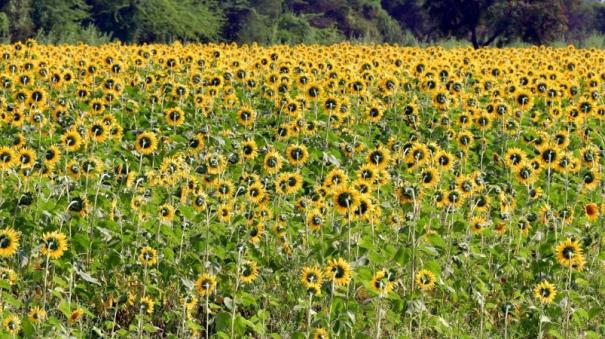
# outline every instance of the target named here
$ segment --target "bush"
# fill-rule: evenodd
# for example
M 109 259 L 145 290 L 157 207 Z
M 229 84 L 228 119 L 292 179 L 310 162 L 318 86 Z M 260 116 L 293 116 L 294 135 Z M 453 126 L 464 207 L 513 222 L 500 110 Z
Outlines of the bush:
M 83 43 L 91 45 L 99 45 L 108 43 L 112 41 L 111 33 L 100 32 L 94 25 L 88 25 L 75 31 L 63 32 L 49 31 L 51 32 L 38 31 L 35 38 L 40 44 L 72 44 Z

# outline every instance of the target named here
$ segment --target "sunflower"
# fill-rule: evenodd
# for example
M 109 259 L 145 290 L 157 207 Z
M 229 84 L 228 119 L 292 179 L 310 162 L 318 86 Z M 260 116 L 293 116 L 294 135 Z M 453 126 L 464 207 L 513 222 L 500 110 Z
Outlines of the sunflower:
M 346 214 L 356 209 L 359 203 L 359 193 L 351 188 L 344 185 L 340 185 L 333 188 L 333 203 L 336 210 L 341 214 Z
M 317 328 L 313 333 L 313 339 L 329 339 L 329 334 L 327 330 L 323 328 Z
M 307 148 L 304 144 L 294 144 L 288 146 L 286 150 L 286 155 L 288 160 L 291 165 L 298 166 L 302 165 L 308 160 L 309 154 Z
M 284 192 L 286 194 L 293 194 L 299 191 L 302 187 L 303 183 L 303 179 L 301 174 L 297 172 L 292 173 L 291 171 L 287 173 L 283 173 L 284 176 L 280 175 L 277 180 L 283 179 L 284 187 L 280 187 Z
M 157 149 L 158 143 L 155 133 L 148 131 L 139 134 L 135 141 L 135 148 L 138 153 L 142 155 L 148 155 L 153 153 Z
M 595 190 L 599 185 L 601 181 L 601 176 L 599 171 L 595 169 L 590 169 L 584 171 L 580 173 L 582 180 L 583 186 L 586 190 L 591 191 Z
M 527 157 L 526 153 L 520 149 L 519 148 L 513 147 L 514 148 L 509 148 L 506 152 L 504 156 L 504 160 L 506 164 L 509 168 L 514 168 L 522 163 Z
M 68 248 L 68 242 L 66 237 L 63 233 L 56 231 L 48 233 L 44 233 L 42 238 L 41 245 L 41 253 L 46 256 L 52 259 L 57 259 L 61 257 Z
M 582 249 L 578 240 L 573 240 L 568 238 L 564 241 L 558 244 L 555 249 L 556 258 L 561 265 L 568 267 L 573 264 L 583 257 Z
M 474 137 L 472 133 L 468 131 L 460 131 L 456 137 L 456 140 L 460 148 L 464 150 L 469 149 L 472 144 L 474 140 Z
M 45 310 L 37 306 L 33 307 L 32 307 L 28 313 L 28 317 L 31 322 L 35 324 L 43 323 L 46 318 L 47 314 Z
M 324 222 L 324 215 L 320 210 L 316 208 L 307 213 L 305 217 L 306 223 L 307 227 L 308 226 L 311 231 L 316 231 L 320 229 Z
M 442 150 L 439 150 L 433 157 L 434 161 L 439 168 L 443 171 L 445 172 L 450 171 L 454 164 L 453 156 L 450 154 Z
M 423 169 L 420 174 L 420 181 L 422 185 L 426 188 L 433 188 L 438 184 L 440 179 L 440 175 L 438 170 L 432 167 L 428 167 L 424 169 Z
M 231 203 L 225 203 L 220 205 L 217 208 L 216 214 L 219 221 L 224 223 L 228 222 L 232 219 L 233 215 L 233 211 L 234 209 Z
M 247 198 L 251 201 L 257 204 L 261 203 L 266 196 L 266 192 L 264 186 L 260 182 L 256 182 L 254 183 L 248 187 L 246 194 Z
M 381 145 L 379 147 L 369 152 L 366 156 L 366 164 L 370 164 L 379 170 L 384 170 L 389 164 L 391 159 L 391 155 L 389 149 Z
M 10 268 L 6 268 L 2 267 L 1 269 L 0 267 L 0 279 L 1 281 L 5 281 L 9 284 L 7 285 L 12 285 L 16 282 L 18 277 L 14 270 Z
M 10 148 L 5 146 L 1 147 L 0 148 L 0 170 L 5 170 L 10 168 L 15 165 L 16 161 L 18 161 L 14 151 Z
M 263 170 L 268 174 L 274 174 L 279 173 L 280 170 L 282 166 L 282 159 L 279 154 L 275 151 L 268 151 L 263 160 Z
M 16 231 L 11 228 L 0 230 L 0 256 L 4 257 L 11 256 L 15 254 L 19 246 L 19 235 Z
M 327 174 L 323 181 L 323 184 L 325 188 L 331 188 L 331 187 L 340 185 L 345 183 L 348 181 L 348 177 L 344 171 L 344 170 L 337 168 L 333 168 L 335 169 L 330 170 Z M 377 172 L 375 176 L 376 178 L 377 176 Z
M 204 211 L 205 211 L 208 205 L 208 197 L 203 192 L 196 195 L 192 198 L 192 204 L 194 209 L 199 212 Z
M 196 308 L 198 304 L 198 299 L 193 295 L 188 295 L 186 296 L 181 298 L 181 302 L 184 306 L 188 314 L 188 317 L 191 316 L 191 312 L 193 312 Z
M 325 277 L 337 286 L 342 286 L 346 285 L 350 282 L 351 276 L 351 268 L 349 263 L 342 258 L 336 259 L 331 259 L 325 269 Z
M 5 330 L 10 334 L 14 335 L 18 334 L 21 328 L 21 322 L 20 318 L 15 315 L 11 314 L 4 318 L 3 322 L 2 323 Z
M 258 276 L 258 269 L 257 262 L 253 260 L 244 260 L 240 268 L 240 273 L 239 277 L 241 282 L 245 284 L 252 283 Z
M 241 153 L 242 157 L 246 160 L 251 160 L 255 159 L 258 153 L 258 151 L 257 153 L 258 147 L 255 141 L 251 139 L 244 141 L 241 147 Z
M 61 157 L 61 153 L 59 148 L 57 146 L 53 145 L 46 150 L 44 157 L 44 160 L 47 165 L 51 167 L 59 161 Z
M 161 222 L 167 223 L 171 222 L 174 218 L 175 212 L 175 208 L 169 204 L 164 204 L 159 207 L 159 214 L 158 216 Z
M 323 280 L 323 276 L 321 271 L 319 267 L 315 266 L 305 266 L 302 271 L 300 278 L 302 283 L 305 288 L 308 288 L 313 285 L 321 286 Z
M 252 226 L 251 230 L 249 233 L 250 237 L 249 241 L 254 244 L 257 244 L 261 239 L 264 234 L 265 230 L 264 226 L 260 223 L 256 223 L 256 225 Z
M 560 154 L 560 149 L 555 145 L 551 143 L 546 143 L 537 148 L 540 152 L 539 160 L 542 165 L 548 167 L 552 167 L 559 162 Z
M 206 158 L 206 162 L 207 172 L 208 174 L 215 175 L 220 174 L 224 172 L 226 168 L 226 161 L 223 155 L 218 153 L 212 153 L 214 154 L 209 154 Z
M 184 123 L 185 119 L 185 114 L 182 109 L 181 110 L 178 106 L 173 108 L 169 108 L 164 111 L 164 115 L 166 122 L 169 126 L 175 127 L 180 126 Z
M 599 217 L 599 208 L 597 204 L 593 203 L 589 203 L 584 206 L 585 213 L 588 219 L 588 220 L 593 221 L 597 220 Z
M 249 107 L 243 107 L 236 113 L 239 123 L 245 127 L 249 128 L 249 127 L 253 126 L 257 115 L 255 110 Z
M 543 304 L 548 304 L 554 301 L 554 299 L 557 293 L 554 285 L 545 280 L 540 283 L 536 286 L 534 290 L 534 294 L 535 298 L 539 300 Z
M 519 107 L 525 109 L 531 108 L 533 105 L 534 100 L 532 95 L 531 92 L 526 91 L 524 90 L 520 90 L 515 93 L 515 102 L 518 106 Z
M 235 194 L 235 190 L 234 186 L 232 182 L 226 179 L 218 179 L 213 185 L 216 190 L 217 195 L 218 195 L 221 200 L 226 200 L 230 198 Z
M 76 131 L 72 130 L 65 133 L 61 136 L 61 143 L 65 149 L 69 151 L 70 152 L 75 152 L 81 147 L 82 143 L 81 135 Z
M 487 222 L 485 218 L 480 216 L 475 216 L 471 218 L 470 223 L 470 227 L 472 232 L 476 234 L 481 233 L 487 226 Z
M 188 142 L 188 145 L 191 151 L 201 151 L 204 149 L 205 145 L 206 135 L 202 133 L 198 133 L 191 137 Z
M 415 281 L 419 288 L 423 291 L 428 291 L 434 288 L 436 282 L 436 278 L 434 274 L 430 271 L 425 269 L 422 269 L 416 273 L 415 280 Z
M 147 296 L 143 296 L 139 301 L 139 306 L 141 311 L 148 314 L 153 314 L 154 310 L 154 301 L 151 297 Z
M 536 172 L 529 162 L 523 161 L 514 168 L 514 174 L 517 180 L 522 184 L 529 185 L 535 182 L 538 178 Z
M 154 249 L 148 246 L 146 246 L 140 250 L 140 253 L 138 259 L 140 263 L 144 266 L 150 266 L 155 265 L 158 261 L 158 259 L 157 250 Z
M 92 124 L 88 130 L 88 133 L 89 137 L 98 143 L 102 143 L 103 142 L 107 139 L 110 134 L 110 127 L 105 124 L 101 121 L 97 121 Z
M 373 277 L 370 283 L 370 287 L 377 293 L 381 295 L 388 294 L 393 288 L 393 284 L 390 280 L 387 270 L 381 270 L 376 272 Z
M 207 273 L 201 273 L 198 277 L 195 283 L 195 288 L 197 292 L 200 296 L 204 296 L 212 294 L 217 284 L 215 276 Z

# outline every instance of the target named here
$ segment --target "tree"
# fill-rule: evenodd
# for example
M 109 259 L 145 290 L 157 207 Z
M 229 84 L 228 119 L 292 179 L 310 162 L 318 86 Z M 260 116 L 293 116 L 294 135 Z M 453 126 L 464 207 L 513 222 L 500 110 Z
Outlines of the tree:
M 49 33 L 61 35 L 68 35 L 81 30 L 81 23 L 90 16 L 89 12 L 90 8 L 83 0 L 36 0 L 33 7 L 33 16 L 37 29 Z
M 427 0 L 423 6 L 428 12 L 429 16 L 436 24 L 437 28 L 447 36 L 453 36 L 457 38 L 468 39 L 472 42 L 474 48 L 477 48 L 489 45 L 505 32 L 511 23 L 510 14 L 512 9 L 509 1 L 487 0 Z
M 32 37 L 35 31 L 35 26 L 31 16 L 32 12 L 31 0 L 9 0 L 7 1 L 3 1 L 2 11 L 6 14 L 9 19 L 9 29 L 12 42 L 13 41 L 20 41 Z
M 487 46 L 499 39 L 508 40 L 519 38 L 527 42 L 540 44 L 551 41 L 563 34 L 568 28 L 566 10 L 574 8 L 579 0 L 527 0 L 523 1 L 499 0 L 427 0 L 425 5 L 430 17 L 434 19 L 439 30 L 447 35 L 470 40 L 475 48 Z
M 202 2 L 197 0 L 90 0 L 94 17 L 94 23 L 104 32 L 114 32 L 114 36 L 123 41 L 132 42 L 168 42 L 178 39 L 193 41 L 205 41 L 218 39 L 222 21 L 222 13 L 211 9 Z

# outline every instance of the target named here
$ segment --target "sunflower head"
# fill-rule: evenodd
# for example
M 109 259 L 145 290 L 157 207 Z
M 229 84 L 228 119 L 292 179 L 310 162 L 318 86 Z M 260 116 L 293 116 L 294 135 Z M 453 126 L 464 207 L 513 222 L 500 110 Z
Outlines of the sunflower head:
M 4 257 L 11 256 L 16 253 L 19 246 L 19 235 L 16 231 L 11 228 L 0 230 L 0 256 Z
M 543 281 L 536 286 L 534 290 L 534 296 L 543 304 L 548 304 L 552 302 L 557 294 L 556 289 L 554 285 L 547 281 Z
M 434 274 L 430 271 L 425 269 L 422 269 L 416 273 L 415 281 L 417 286 L 423 291 L 428 291 L 434 288 L 436 282 L 436 278 Z

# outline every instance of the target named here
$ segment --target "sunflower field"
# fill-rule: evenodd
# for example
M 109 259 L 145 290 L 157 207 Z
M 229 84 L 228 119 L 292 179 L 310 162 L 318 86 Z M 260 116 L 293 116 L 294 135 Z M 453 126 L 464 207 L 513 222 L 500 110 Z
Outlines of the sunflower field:
M 601 180 L 605 145 L 605 51 L 569 48 L 481 49 L 406 48 L 392 45 L 321 45 L 272 46 L 212 44 L 130 45 L 40 45 L 31 41 L 0 46 L 0 321 L 2 337 L 319 338 L 481 338 L 496 337 L 599 338 L 605 336 L 605 186 Z

